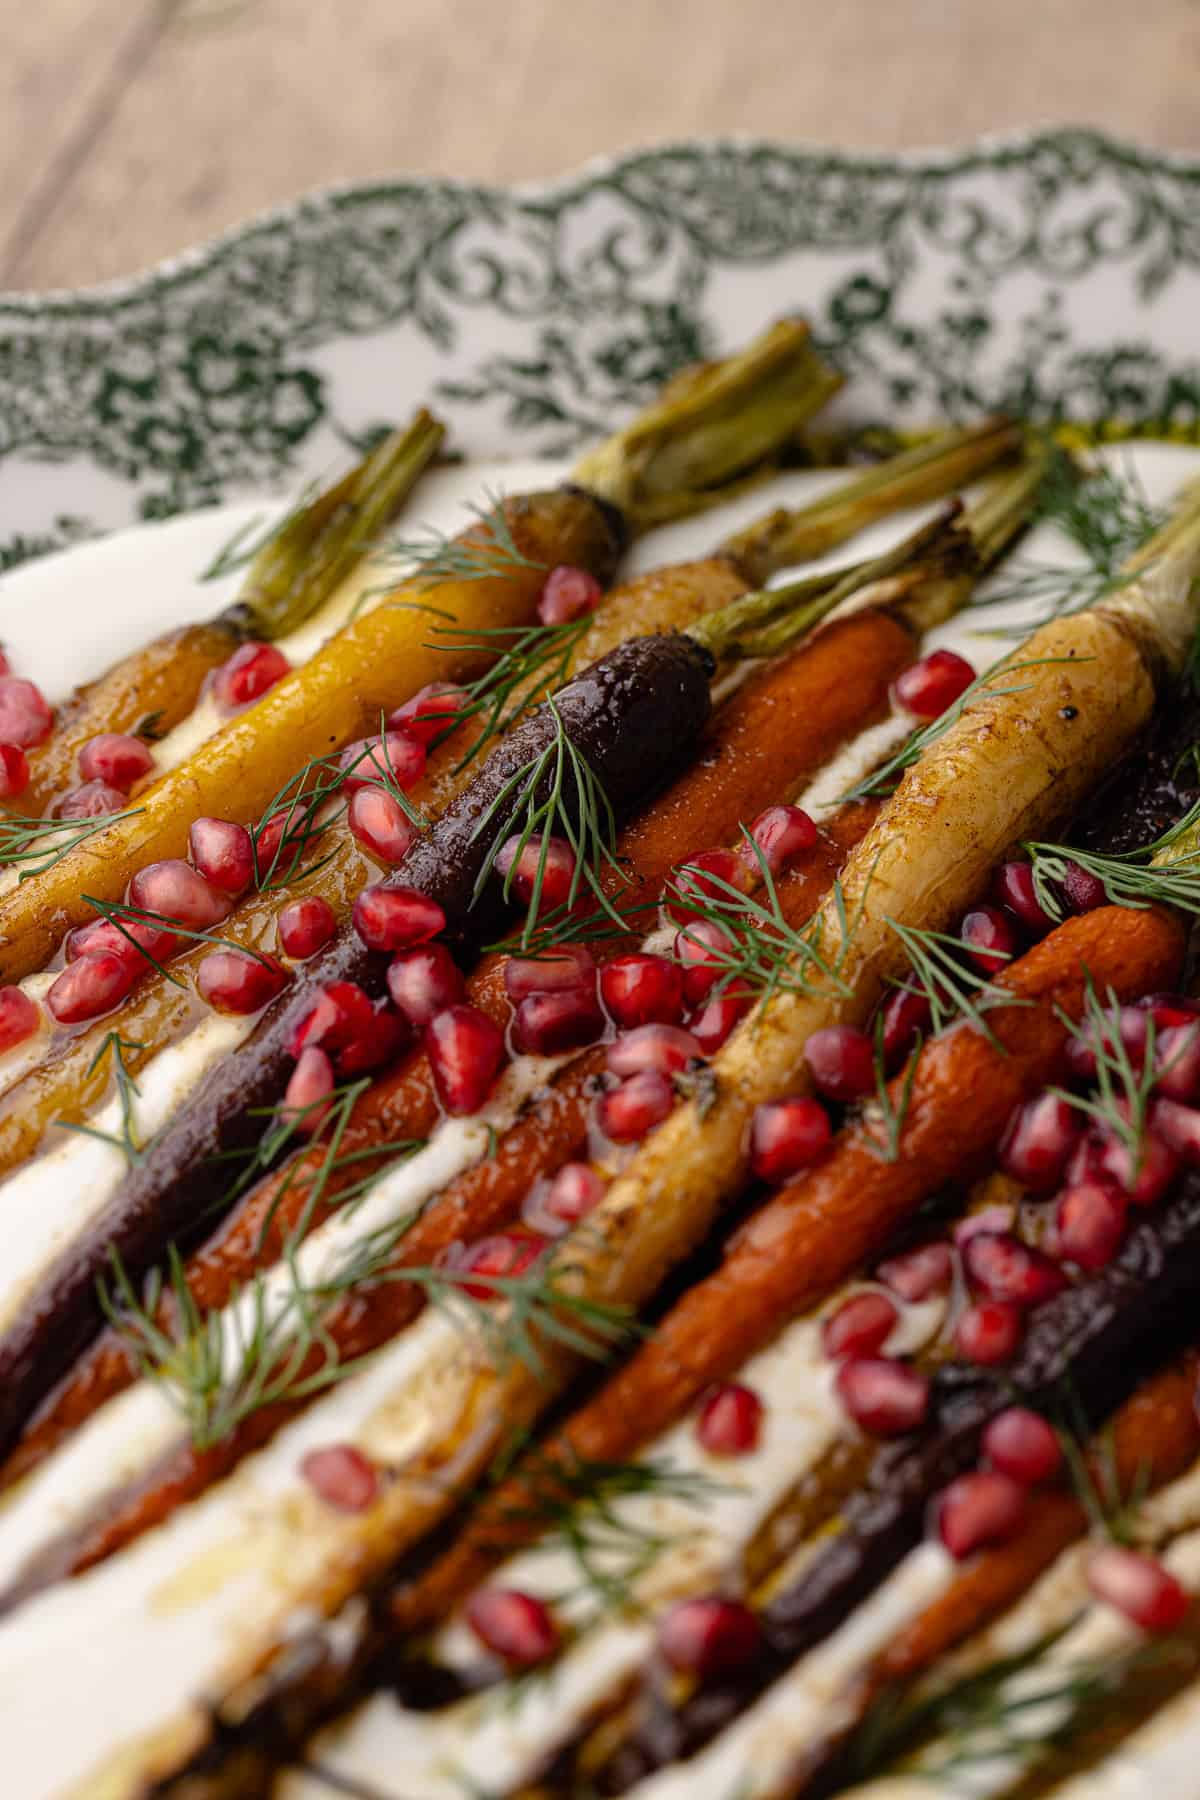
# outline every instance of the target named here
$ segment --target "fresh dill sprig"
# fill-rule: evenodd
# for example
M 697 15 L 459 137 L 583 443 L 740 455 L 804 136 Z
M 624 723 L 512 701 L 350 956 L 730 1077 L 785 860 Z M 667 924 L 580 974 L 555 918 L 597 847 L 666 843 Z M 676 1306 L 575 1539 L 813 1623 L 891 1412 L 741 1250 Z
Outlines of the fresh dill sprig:
M 378 751 L 384 766 L 383 774 L 373 773 L 368 785 L 379 787 L 393 796 L 417 831 L 426 829 L 428 822 L 406 794 L 398 781 L 387 742 L 386 715 L 381 712 L 377 744 L 367 742 L 351 762 L 343 767 L 339 755 L 313 757 L 282 785 L 251 829 L 257 887 L 262 893 L 301 883 L 324 867 L 337 852 L 331 851 L 301 869 L 297 867 L 307 850 L 324 836 L 341 812 L 322 819 L 318 816 L 327 803 L 337 800 L 345 810 L 343 791 L 346 776 Z M 285 822 L 280 839 L 268 862 L 260 856 L 260 840 L 281 816 Z
M 881 1010 L 875 1020 L 873 1055 L 876 1097 L 863 1106 L 861 1114 L 867 1150 L 881 1161 L 892 1164 L 899 1159 L 902 1133 L 909 1111 L 923 1037 L 918 1033 L 910 1051 L 896 1100 L 892 1098 L 884 1050 L 884 1018 Z
M 840 971 L 857 922 L 848 919 L 841 881 L 834 881 L 832 893 L 839 920 L 839 947 L 831 954 L 823 950 L 820 918 L 797 930 L 786 918 L 773 875 L 760 847 L 745 833 L 757 860 L 762 880 L 762 898 L 749 894 L 708 870 L 703 870 L 703 887 L 681 889 L 673 880 L 664 897 L 668 904 L 673 897 L 685 905 L 690 916 L 678 936 L 703 949 L 706 959 L 721 970 L 711 990 L 715 996 L 732 986 L 743 987 L 767 1002 L 779 992 L 814 994 L 820 985 L 848 998 L 850 990 Z M 711 945 L 693 935 L 695 924 L 702 920 L 718 927 L 725 942 Z M 678 873 L 686 875 L 686 863 Z
M 520 1364 L 540 1379 L 546 1371 L 544 1345 L 604 1362 L 643 1331 L 630 1308 L 596 1301 L 570 1290 L 552 1273 L 535 1266 L 517 1276 L 487 1275 L 487 1295 L 477 1296 L 468 1291 L 471 1275 L 448 1266 L 407 1266 L 377 1271 L 376 1279 L 408 1281 L 420 1286 L 428 1302 L 447 1313 L 453 1321 L 480 1338 L 499 1373 Z
M 99 817 L 73 820 L 12 816 L 0 817 L 0 867 L 17 867 L 19 881 L 23 882 L 46 872 L 77 848 L 114 824 L 140 814 L 145 809 L 138 807 Z
M 1014 1759 L 1019 1764 L 1068 1744 L 1098 1721 L 1098 1711 L 1138 1675 L 1179 1654 L 1169 1640 L 1138 1644 L 1106 1656 L 1048 1663 L 1048 1655 L 1072 1627 L 1072 1620 L 1025 1648 L 965 1676 L 933 1695 L 909 1701 L 876 1702 L 860 1735 L 852 1761 L 853 1780 L 901 1766 L 931 1780 L 942 1780 Z M 927 1748 L 912 1754 L 922 1742 Z
M 119 1151 L 130 1168 L 144 1159 L 147 1145 L 142 1142 L 137 1133 L 133 1101 L 139 1090 L 125 1063 L 125 1053 L 144 1049 L 144 1044 L 123 1038 L 117 1030 L 109 1030 L 88 1068 L 87 1075 L 91 1076 L 106 1058 L 111 1058 L 120 1114 L 119 1132 L 109 1133 L 86 1123 L 61 1120 L 56 1121 L 62 1129 L 107 1143 Z
M 1111 1420 L 1099 1434 L 1092 1435 L 1086 1413 L 1068 1375 L 1059 1384 L 1056 1427 L 1069 1480 L 1094 1533 L 1129 1547 L 1137 1544 L 1139 1514 L 1150 1484 L 1151 1472 L 1148 1465 L 1140 1465 L 1127 1491 L 1118 1470 L 1114 1433 Z
M 95 910 L 130 942 L 142 957 L 173 985 L 182 987 L 187 985 L 133 935 L 126 922 L 145 923 L 186 939 L 240 952 L 255 959 L 268 968 L 273 967 L 272 958 L 251 946 L 223 936 L 214 930 L 189 927 L 170 915 L 157 913 L 122 902 L 112 902 L 84 893 L 80 899 Z
M 658 913 L 658 900 L 646 900 L 623 905 L 619 898 L 601 912 L 572 907 L 564 903 L 544 913 L 534 931 L 519 931 L 484 947 L 485 951 L 531 959 L 553 956 L 566 944 L 586 944 L 611 939 L 616 931 L 615 919 L 619 917 L 623 934 L 644 929 L 647 917 Z
M 1036 519 L 1055 524 L 1082 555 L 1084 563 L 1053 563 L 1017 558 L 1003 584 L 990 586 L 972 605 L 978 609 L 1023 602 L 1036 610 L 1019 625 L 999 630 L 992 635 L 1019 637 L 1054 618 L 1084 610 L 1133 579 L 1123 565 L 1166 522 L 1167 512 L 1151 505 L 1133 467 L 1117 472 L 1101 464 L 1081 479 L 1065 452 L 1057 451 L 1052 455 L 1040 493 Z
M 963 940 L 939 931 L 907 925 L 889 916 L 885 919 L 906 952 L 911 970 L 904 981 L 924 996 L 930 1008 L 932 1031 L 936 1034 L 960 1020 L 967 1020 L 993 1047 L 1003 1053 L 1003 1047 L 987 1023 L 986 1013 L 1000 1007 L 1031 1004 L 1028 1000 L 974 973 L 962 962 Z
M 444 582 L 461 582 L 506 575 L 518 570 L 536 571 L 548 566 L 520 551 L 507 518 L 505 497 L 489 492 L 483 504 L 471 506 L 476 523 L 467 531 L 451 536 L 428 527 L 413 537 L 393 537 L 383 546 L 383 556 L 406 564 L 405 581 L 430 588 Z
M 1056 1086 L 1049 1090 L 1091 1120 L 1101 1124 L 1126 1147 L 1137 1169 L 1143 1152 L 1148 1109 L 1155 1085 L 1164 1072 L 1155 1059 L 1155 1021 L 1147 1013 L 1144 1057 L 1135 1062 L 1123 1040 L 1119 1027 L 1120 1003 L 1114 990 L 1110 987 L 1103 1002 L 1097 994 L 1090 975 L 1085 970 L 1085 1006 L 1082 1020 L 1076 1021 L 1056 1007 L 1057 1015 L 1075 1038 L 1085 1043 L 1094 1056 L 1096 1093 L 1080 1094 Z
M 460 772 L 539 703 L 545 693 L 562 685 L 570 676 L 577 647 L 592 625 L 590 614 L 560 624 L 467 629 L 455 626 L 434 627 L 435 648 L 484 655 L 494 659 L 483 673 L 466 687 L 464 704 L 433 741 L 438 745 L 473 717 L 481 721 L 479 734 L 455 767 Z
M 1131 908 L 1143 908 L 1159 903 L 1200 915 L 1200 847 L 1188 850 L 1172 861 L 1156 863 L 1155 859 L 1200 825 L 1200 801 L 1188 813 L 1145 847 L 1111 855 L 1032 841 L 1021 846 L 1029 855 L 1037 899 L 1052 919 L 1062 920 L 1066 910 L 1059 886 L 1072 862 L 1099 880 L 1110 903 Z
M 682 1535 L 639 1522 L 620 1506 L 621 1501 L 644 1496 L 673 1500 L 699 1511 L 715 1496 L 729 1491 L 728 1484 L 716 1481 L 702 1471 L 679 1468 L 666 1459 L 614 1462 L 587 1458 L 572 1450 L 566 1459 L 534 1456 L 521 1463 L 521 1482 L 529 1497 L 526 1503 L 505 1508 L 503 1517 L 539 1526 L 539 1552 L 567 1552 L 579 1575 L 578 1588 L 552 1597 L 550 1604 L 562 1605 L 580 1594 L 594 1599 L 601 1613 L 636 1609 L 635 1584 L 665 1551 L 679 1544 Z M 576 1621 L 576 1630 L 587 1628 Z
M 567 732 L 552 697 L 546 703 L 554 727 L 551 742 L 512 773 L 474 826 L 470 842 L 483 835 L 499 814 L 504 821 L 488 847 L 475 882 L 472 902 L 478 899 L 502 849 L 511 839 L 517 840 L 513 860 L 503 879 L 504 898 L 509 900 L 520 856 L 531 842 L 538 842 L 538 856 L 529 903 L 519 941 L 523 951 L 531 940 L 540 921 L 543 885 L 552 836 L 564 837 L 573 852 L 575 864 L 564 906 L 573 908 L 585 887 L 618 928 L 623 923 L 602 885 L 601 872 L 607 866 L 623 882 L 626 878 L 613 852 L 616 838 L 616 816 L 599 778 Z
M 148 1277 L 141 1297 L 115 1248 L 110 1250 L 112 1281 L 98 1283 L 100 1303 L 110 1323 L 126 1344 L 142 1377 L 161 1385 L 184 1418 L 196 1448 L 209 1449 L 232 1435 L 247 1417 L 265 1407 L 304 1400 L 360 1370 L 367 1358 L 344 1360 L 327 1324 L 331 1310 L 345 1290 L 330 1282 L 317 1291 L 305 1287 L 293 1262 L 290 1284 L 282 1296 L 273 1296 L 262 1270 L 246 1285 L 234 1289 L 226 1306 L 204 1313 L 192 1292 L 181 1256 L 173 1243 L 169 1248 L 166 1279 L 157 1268 Z M 167 1301 L 169 1324 L 159 1320 Z
M 894 789 L 900 775 L 919 759 L 926 749 L 939 740 L 977 701 L 1024 692 L 1030 684 L 999 687 L 991 685 L 997 677 L 1066 661 L 1078 662 L 1091 659 L 1054 658 L 1036 658 L 1016 662 L 1004 656 L 978 676 L 953 704 L 934 720 L 910 734 L 898 750 L 881 765 L 839 796 L 840 803 L 890 794 Z

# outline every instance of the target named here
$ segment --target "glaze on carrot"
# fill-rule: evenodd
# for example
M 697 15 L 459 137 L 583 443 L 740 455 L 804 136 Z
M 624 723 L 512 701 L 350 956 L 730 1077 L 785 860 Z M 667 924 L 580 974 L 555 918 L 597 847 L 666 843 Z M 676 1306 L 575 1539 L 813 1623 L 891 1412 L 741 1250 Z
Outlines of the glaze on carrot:
M 1127 1000 L 1175 979 L 1182 962 L 1185 934 L 1178 920 L 1162 911 L 1107 907 L 1068 921 L 997 977 L 996 982 L 1034 1004 L 996 1008 L 988 1021 L 1003 1051 L 964 1025 L 926 1044 L 918 1059 L 895 1162 L 872 1155 L 866 1126 L 847 1127 L 826 1162 L 778 1191 L 730 1240 L 718 1270 L 685 1293 L 639 1350 L 566 1425 L 542 1455 L 624 1460 L 680 1417 L 708 1385 L 728 1378 L 793 1316 L 809 1308 L 885 1244 L 894 1228 L 939 1184 L 971 1173 L 987 1157 L 1015 1103 L 1060 1072 L 1069 1031 L 1066 1020 L 1083 1016 L 1088 970 L 1098 987 Z M 523 1541 L 530 1528 L 515 1517 L 530 1504 L 514 1477 L 425 1576 L 395 1599 L 396 1617 L 406 1628 L 437 1617 L 478 1582 L 500 1553 Z M 899 1077 L 892 1098 L 900 1106 Z
M 628 884 L 607 883 L 623 907 L 657 901 L 668 873 L 690 853 L 728 839 L 768 803 L 798 791 L 844 741 L 883 715 L 891 682 L 913 653 L 913 636 L 890 616 L 868 611 L 831 624 L 812 639 L 750 678 L 715 715 L 696 762 L 624 829 L 616 847 Z M 319 1171 L 325 1153 L 315 1147 L 257 1186 L 189 1263 L 188 1278 L 202 1311 L 224 1304 L 233 1289 L 278 1252 L 303 1210 L 310 1190 L 306 1173 Z M 120 1339 L 109 1329 L 101 1334 L 40 1408 L 0 1473 L 0 1487 L 26 1472 L 102 1403 L 128 1385 L 134 1372 Z M 439 1117 L 428 1057 L 416 1050 L 373 1084 L 351 1112 L 339 1149 L 346 1156 L 398 1139 L 426 1137 Z M 866 832 L 878 809 L 874 803 L 842 808 L 823 831 L 822 847 L 780 883 L 780 903 L 798 922 L 808 915 L 850 848 Z M 467 986 L 470 1001 L 503 1025 L 509 1020 L 501 956 L 484 957 Z M 318 1224 L 344 1187 L 370 1173 L 371 1164 L 355 1160 L 330 1173 L 312 1223 Z M 719 563 L 711 566 L 704 593 L 723 601 L 732 579 Z M 615 953 L 640 931 L 593 946 L 599 954 Z M 278 1201 L 271 1236 L 262 1241 L 263 1224 Z

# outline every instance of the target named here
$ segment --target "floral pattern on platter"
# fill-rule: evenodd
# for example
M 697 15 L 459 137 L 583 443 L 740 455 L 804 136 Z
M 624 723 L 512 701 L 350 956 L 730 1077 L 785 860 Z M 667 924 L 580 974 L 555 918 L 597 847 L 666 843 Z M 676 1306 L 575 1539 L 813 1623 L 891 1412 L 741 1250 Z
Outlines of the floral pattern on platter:
M 1200 430 L 1200 357 L 1193 328 L 1200 300 L 1200 164 L 1150 155 L 1086 131 L 1057 131 L 950 153 L 889 159 L 753 143 L 685 144 L 632 154 L 537 190 L 501 191 L 437 181 L 396 182 L 332 192 L 303 201 L 128 284 L 71 295 L 8 297 L 0 311 L 0 569 L 88 531 L 153 518 L 324 474 L 342 455 L 420 398 L 433 398 L 468 453 L 561 454 L 619 422 L 682 364 L 733 344 L 784 310 L 808 315 L 821 345 L 851 379 L 841 416 L 909 425 L 1006 406 L 1034 416 L 1123 421 L 1190 437 Z

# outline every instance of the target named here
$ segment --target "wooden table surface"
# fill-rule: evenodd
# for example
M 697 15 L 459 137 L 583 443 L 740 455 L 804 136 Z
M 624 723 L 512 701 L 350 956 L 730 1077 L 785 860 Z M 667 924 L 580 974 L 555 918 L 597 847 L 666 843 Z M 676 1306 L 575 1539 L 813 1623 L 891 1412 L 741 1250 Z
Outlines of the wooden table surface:
M 523 180 L 567 171 L 596 153 L 689 135 L 737 132 L 847 147 L 923 147 L 1028 124 L 1094 124 L 1154 146 L 1200 152 L 1200 0 L 10 0 L 0 61 L 0 289 L 62 287 L 130 273 L 267 207 L 329 181 L 434 172 L 487 181 Z

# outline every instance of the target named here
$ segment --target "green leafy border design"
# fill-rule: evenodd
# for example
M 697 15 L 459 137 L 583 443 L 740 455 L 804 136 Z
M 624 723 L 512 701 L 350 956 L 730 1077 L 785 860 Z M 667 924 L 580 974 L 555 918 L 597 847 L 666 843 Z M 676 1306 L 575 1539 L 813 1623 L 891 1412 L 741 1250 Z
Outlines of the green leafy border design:
M 0 457 L 62 463 L 56 510 L 77 534 L 81 510 L 98 526 L 166 515 L 322 469 L 341 446 L 379 423 L 361 397 L 386 389 L 389 366 L 402 375 L 396 411 L 432 392 L 467 450 L 558 454 L 614 424 L 678 367 L 789 309 L 806 313 L 826 351 L 851 375 L 850 403 L 858 417 L 918 420 L 1008 406 L 1033 415 L 1144 421 L 1185 436 L 1199 429 L 1200 165 L 1146 154 L 1087 131 L 1059 131 L 942 155 L 884 159 L 754 143 L 685 144 L 630 155 L 543 190 L 510 192 L 432 181 L 360 186 L 310 198 L 129 284 L 72 295 L 0 298 Z M 52 523 L 17 519 L 0 563 L 63 538 Z M 85 505 L 88 470 L 116 478 L 124 501 Z M 371 372 L 347 376 L 346 340 L 358 338 Z

